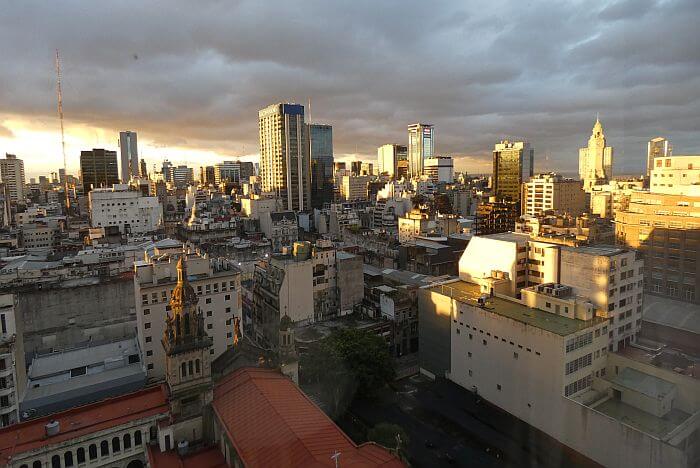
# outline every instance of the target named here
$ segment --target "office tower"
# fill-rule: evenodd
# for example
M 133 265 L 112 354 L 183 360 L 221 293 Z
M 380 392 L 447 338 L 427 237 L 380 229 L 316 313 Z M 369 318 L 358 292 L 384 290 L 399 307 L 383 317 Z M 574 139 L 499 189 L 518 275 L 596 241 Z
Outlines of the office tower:
M 586 196 L 579 181 L 561 176 L 555 173 L 533 175 L 528 182 L 523 183 L 522 213 L 534 216 L 544 214 L 549 211 L 559 214 L 568 214 L 572 216 L 578 216 L 587 211 Z
M 311 192 L 312 194 L 311 203 L 314 208 L 322 208 L 325 203 L 330 203 L 333 198 L 333 166 L 334 160 L 333 151 L 332 126 L 324 124 L 308 124 L 309 146 L 311 169 Z
M 119 142 L 121 161 L 121 179 L 122 183 L 128 183 L 131 178 L 134 177 L 139 176 L 139 163 L 137 145 L 137 136 L 136 132 L 128 131 L 122 131 L 120 134 Z
M 0 179 L 5 185 L 7 194 L 11 203 L 16 203 L 24 200 L 27 194 L 25 187 L 25 173 L 23 160 L 17 158 L 15 155 L 6 153 L 6 159 L 0 159 Z
M 523 141 L 515 142 L 505 140 L 495 145 L 493 153 L 493 193 L 496 198 L 500 200 L 508 200 L 516 203 L 516 207 L 519 209 L 521 190 L 522 183 L 526 181 L 533 175 L 534 153 L 534 149 L 530 147 L 529 143 Z
M 651 175 L 650 191 L 637 191 L 632 193 L 628 207 L 615 212 L 615 228 L 617 242 L 639 250 L 645 255 L 644 284 L 647 292 L 677 300 L 700 304 L 700 276 L 697 269 L 700 264 L 700 200 L 700 156 L 656 157 Z
M 612 178 L 613 148 L 606 145 L 606 139 L 604 134 L 602 125 L 597 118 L 588 142 L 588 146 L 579 150 L 579 175 L 585 191 L 589 192 L 592 186 L 608 183 Z
M 194 173 L 193 169 L 185 165 L 179 165 L 176 167 L 171 168 L 171 175 L 172 173 L 171 182 L 180 187 L 194 183 Z
M 161 170 L 163 177 L 164 181 L 169 182 L 173 181 L 172 180 L 172 176 L 173 164 L 167 159 L 163 161 L 162 166 L 162 170 Z
M 398 179 L 397 175 L 399 162 L 407 160 L 407 148 L 405 145 L 391 144 L 387 144 L 378 148 L 377 152 L 378 168 L 379 175 L 385 174 L 389 176 Z
M 473 230 L 475 235 L 479 236 L 507 232 L 513 231 L 515 227 L 515 223 L 517 216 L 518 208 L 514 202 L 506 200 L 497 200 L 496 197 L 492 197 L 488 200 L 483 200 L 478 203 L 476 213 Z
M 299 211 L 311 208 L 310 159 L 308 149 L 308 139 L 306 127 L 304 120 L 304 108 L 301 104 L 279 103 L 267 107 L 259 111 L 260 171 L 262 191 L 275 193 L 281 198 L 285 209 Z
M 112 151 L 98 148 L 97 149 L 82 151 L 80 156 L 81 176 L 85 195 L 93 188 L 104 187 L 108 188 L 115 184 L 119 183 L 117 156 L 116 151 Z
M 241 183 L 245 182 L 249 182 L 251 176 L 256 176 L 255 164 L 253 162 L 245 161 L 240 161 L 240 173 Z
M 227 182 L 239 184 L 241 180 L 241 165 L 239 161 L 223 161 L 223 162 L 215 164 L 214 169 L 214 175 L 216 185 Z
M 147 179 L 148 178 L 148 174 L 146 162 L 144 159 L 141 159 L 140 162 L 140 170 L 139 172 L 140 176 Z
M 409 171 L 410 177 L 418 177 L 423 175 L 425 160 L 432 157 L 434 153 L 434 128 L 432 124 L 426 124 L 416 123 L 408 126 L 409 141 L 408 150 Z
M 339 177 L 339 189 L 342 200 L 351 201 L 368 200 L 368 184 L 372 178 L 368 176 L 350 176 L 346 175 L 346 176 Z
M 672 147 L 669 141 L 662 137 L 657 137 L 652 139 L 648 142 L 647 161 L 647 170 L 646 174 L 649 178 L 654 167 L 654 158 L 661 157 L 670 157 L 672 154 Z
M 59 184 L 64 185 L 66 181 L 66 171 L 64 168 L 60 168 L 58 171 Z
M 353 176 L 357 176 L 361 175 L 362 163 L 362 161 L 352 161 L 351 164 L 351 173 Z
M 212 184 L 216 184 L 216 175 L 215 177 L 216 171 L 215 166 L 200 166 L 200 183 L 204 185 Z
M 448 156 L 435 156 L 425 160 L 424 173 L 433 183 L 452 183 L 454 180 L 454 170 L 453 159 Z

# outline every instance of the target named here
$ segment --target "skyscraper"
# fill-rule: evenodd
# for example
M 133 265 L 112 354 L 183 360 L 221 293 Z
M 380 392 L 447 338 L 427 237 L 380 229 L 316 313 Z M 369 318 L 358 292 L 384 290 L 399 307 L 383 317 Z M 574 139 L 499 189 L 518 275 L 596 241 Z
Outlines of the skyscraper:
M 432 124 L 428 124 L 416 123 L 408 126 L 409 141 L 408 150 L 409 171 L 410 177 L 416 177 L 423 174 L 425 160 L 433 156 L 434 152 L 434 128 Z
M 140 162 L 140 168 L 139 175 L 144 178 L 148 178 L 148 172 L 146 162 L 144 159 L 141 159 Z
M 534 155 L 534 149 L 530 147 L 529 143 L 524 141 L 514 142 L 505 140 L 495 145 L 493 153 L 493 192 L 495 197 L 499 200 L 507 200 L 516 203 L 516 207 L 520 208 L 521 185 L 525 182 L 533 175 Z
M 405 145 L 391 144 L 386 144 L 378 148 L 377 152 L 378 168 L 379 175 L 385 174 L 391 177 L 396 177 L 399 161 L 403 161 L 407 160 L 407 148 Z
M 6 159 L 0 159 L 0 179 L 5 185 L 10 202 L 16 203 L 24 200 L 27 194 L 25 188 L 25 173 L 23 160 L 17 158 L 15 155 L 6 153 Z
M 583 183 L 584 190 L 589 191 L 593 185 L 600 185 L 609 182 L 612 178 L 613 148 L 606 145 L 606 141 L 602 125 L 597 118 L 587 147 L 580 148 L 579 153 L 579 175 Z
M 128 131 L 122 131 L 120 134 L 119 144 L 121 156 L 121 179 L 122 183 L 128 183 L 132 176 L 139 176 L 139 163 L 137 145 L 137 136 L 136 132 Z
M 311 190 L 312 192 L 311 203 L 313 207 L 321 208 L 325 202 L 331 202 L 333 193 L 333 164 L 334 160 L 333 151 L 332 126 L 324 124 L 308 124 L 309 146 L 311 169 Z
M 276 193 L 283 201 L 283 208 L 290 210 L 305 210 L 311 207 L 310 161 L 307 130 L 304 120 L 304 108 L 301 104 L 279 103 L 267 107 L 259 111 L 260 171 L 262 191 Z
M 114 184 L 119 184 L 117 156 L 115 151 L 100 149 L 92 149 L 94 150 L 81 151 L 80 161 L 81 171 L 81 176 L 85 195 L 93 188 L 104 187 L 110 187 Z
M 647 173 L 646 171 L 647 178 L 649 178 L 654 167 L 654 158 L 659 157 L 671 157 L 672 153 L 672 147 L 669 141 L 662 137 L 657 137 L 652 139 L 648 143 L 647 166 Z

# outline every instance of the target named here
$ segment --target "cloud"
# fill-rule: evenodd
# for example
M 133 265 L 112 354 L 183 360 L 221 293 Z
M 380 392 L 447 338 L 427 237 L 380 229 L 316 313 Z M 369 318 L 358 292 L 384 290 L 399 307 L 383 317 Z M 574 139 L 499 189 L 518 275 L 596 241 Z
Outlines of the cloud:
M 0 137 L 12 138 L 14 137 L 14 133 L 8 128 L 0 124 Z
M 532 1 L 442 2 L 431 4 L 409 0 L 337 2 L 257 2 L 253 0 L 189 2 L 178 0 L 166 4 L 130 1 L 108 4 L 68 1 L 58 10 L 45 1 L 9 2 L 0 19 L 0 42 L 22 46 L 5 48 L 0 73 L 0 99 L 4 113 L 29 122 L 55 117 L 55 84 L 53 57 L 56 47 L 62 51 L 65 120 L 74 125 L 95 127 L 113 133 L 129 127 L 158 147 L 174 146 L 214 152 L 227 157 L 254 153 L 257 149 L 257 110 L 276 101 L 312 102 L 312 119 L 333 124 L 336 154 L 375 158 L 377 146 L 389 142 L 406 142 L 406 125 L 420 120 L 436 124 L 436 151 L 459 156 L 467 168 L 487 165 L 494 142 L 509 135 L 528 139 L 548 169 L 576 170 L 577 147 L 585 145 L 597 111 L 602 117 L 609 143 L 615 147 L 617 172 L 642 170 L 646 139 L 659 135 L 670 137 L 678 153 L 700 152 L 700 139 L 695 122 L 700 121 L 700 58 L 696 29 L 700 7 L 694 0 L 561 2 Z M 41 155 L 26 155 L 29 165 Z

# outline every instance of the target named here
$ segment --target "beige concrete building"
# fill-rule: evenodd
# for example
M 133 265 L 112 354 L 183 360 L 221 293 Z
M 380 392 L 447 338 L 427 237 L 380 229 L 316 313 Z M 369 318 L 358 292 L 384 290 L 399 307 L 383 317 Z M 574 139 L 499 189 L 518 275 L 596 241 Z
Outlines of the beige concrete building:
M 654 166 L 651 171 L 649 192 L 677 195 L 685 195 L 693 197 L 700 197 L 700 156 L 675 156 L 667 157 L 655 158 L 653 162 Z
M 250 196 L 241 198 L 241 210 L 243 215 L 253 219 L 260 220 L 264 213 L 270 213 L 280 211 L 282 205 L 280 199 L 271 194 L 265 196 L 261 195 L 251 194 Z
M 643 261 L 635 251 L 611 246 L 566 246 L 532 239 L 526 234 L 505 233 L 486 236 L 476 236 L 472 238 L 460 260 L 459 273 L 461 280 L 482 286 L 482 291 L 488 293 L 497 292 L 518 298 L 524 288 L 553 283 L 570 285 L 574 294 L 587 298 L 600 311 L 600 315 L 610 319 L 611 328 L 609 333 L 613 351 L 635 342 L 641 326 Z M 505 279 L 506 285 L 491 286 L 494 282 L 501 283 Z
M 602 218 L 613 219 L 617 211 L 626 209 L 629 203 L 630 198 L 633 192 L 643 189 L 644 183 L 643 179 L 631 179 L 629 180 L 613 180 L 608 183 L 592 186 L 588 191 L 590 199 L 589 212 Z
M 535 175 L 523 184 L 522 209 L 522 214 L 537 215 L 543 214 L 548 211 L 577 216 L 587 211 L 586 196 L 580 182 L 554 173 Z
M 402 243 L 408 242 L 419 236 L 425 236 L 436 233 L 438 228 L 436 220 L 428 214 L 417 209 L 413 209 L 404 216 L 398 216 L 398 234 L 399 242 Z
M 617 242 L 639 250 L 645 257 L 644 284 L 647 292 L 697 304 L 700 303 L 700 196 L 693 196 L 647 192 L 634 192 L 628 208 L 617 213 L 615 219 L 615 229 Z
M 5 184 L 6 189 L 10 202 L 15 203 L 20 202 L 24 202 L 27 194 L 25 183 L 25 173 L 23 160 L 17 158 L 15 155 L 6 153 L 5 159 L 0 159 L 0 181 Z
M 166 323 L 165 319 L 169 310 L 172 291 L 177 282 L 178 274 L 176 265 L 181 254 L 161 254 L 156 250 L 154 255 L 134 264 L 134 293 L 138 336 L 149 378 L 155 380 L 162 379 L 165 375 L 165 355 L 161 341 Z M 199 298 L 198 311 L 202 312 L 206 333 L 214 340 L 209 352 L 212 361 L 233 345 L 234 318 L 242 319 L 240 271 L 226 259 L 213 259 L 190 253 L 187 260 L 187 270 L 189 281 Z
M 398 167 L 399 162 L 403 161 L 407 161 L 407 148 L 405 145 L 391 144 L 387 144 L 378 148 L 377 152 L 378 170 L 379 175 L 385 174 L 390 177 L 397 177 Z
M 651 178 L 651 172 L 654 168 L 654 158 L 661 157 L 667 158 L 672 156 L 672 145 L 668 139 L 661 137 L 655 137 L 648 142 L 647 159 L 647 170 L 646 174 L 647 178 Z
M 346 175 L 338 178 L 338 186 L 339 184 L 341 198 L 346 201 L 351 201 L 368 200 L 368 184 L 373 177 L 367 175 L 355 176 Z

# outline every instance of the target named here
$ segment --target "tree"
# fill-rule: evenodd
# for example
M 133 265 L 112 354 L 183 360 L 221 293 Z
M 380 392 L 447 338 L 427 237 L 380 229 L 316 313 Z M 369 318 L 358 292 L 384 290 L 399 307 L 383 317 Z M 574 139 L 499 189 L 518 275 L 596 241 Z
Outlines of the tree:
M 335 416 L 341 415 L 355 397 L 368 398 L 372 396 L 394 378 L 395 374 L 392 358 L 385 340 L 370 331 L 355 329 L 337 330 L 314 346 L 301 356 L 300 367 L 302 380 L 311 384 L 317 384 L 322 392 L 322 396 L 331 409 L 331 414 Z
M 442 214 L 452 214 L 453 210 L 452 204 L 449 197 L 445 194 L 439 194 L 435 196 L 434 203 L 435 210 Z
M 368 431 L 367 436 L 368 440 L 372 441 L 389 449 L 398 449 L 400 450 L 408 445 L 409 441 L 409 437 L 403 428 L 398 425 L 384 422 L 376 425 Z

